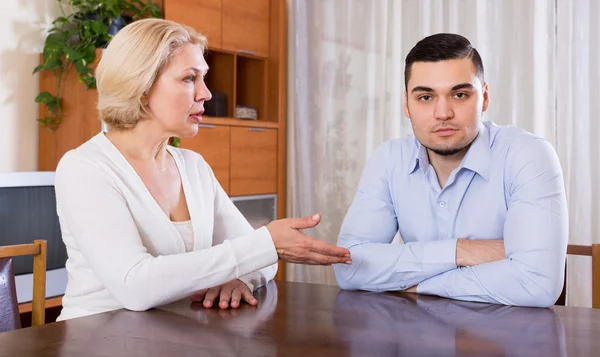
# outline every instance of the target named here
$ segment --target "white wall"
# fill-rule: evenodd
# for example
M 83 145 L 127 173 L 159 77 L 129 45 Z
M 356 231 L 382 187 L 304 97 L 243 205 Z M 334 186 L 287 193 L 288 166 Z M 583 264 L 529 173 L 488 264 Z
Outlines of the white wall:
M 37 170 L 37 148 L 38 126 L 36 120 L 38 113 L 38 105 L 33 101 L 38 92 L 38 75 L 32 75 L 32 71 L 38 63 L 43 46 L 46 31 L 50 24 L 60 11 L 56 0 L 0 0 L 0 172 L 23 171 Z

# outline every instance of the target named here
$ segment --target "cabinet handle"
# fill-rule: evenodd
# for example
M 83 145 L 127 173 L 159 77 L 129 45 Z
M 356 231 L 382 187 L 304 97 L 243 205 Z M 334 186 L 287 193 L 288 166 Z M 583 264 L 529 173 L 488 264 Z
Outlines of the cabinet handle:
M 266 129 L 262 128 L 251 127 L 247 129 L 250 131 L 252 131 L 261 132 L 265 130 Z
M 243 54 L 256 55 L 256 52 L 248 50 L 240 49 L 239 48 L 238 52 Z
M 205 128 L 214 128 L 215 126 L 216 125 L 208 124 L 198 124 L 198 127 Z

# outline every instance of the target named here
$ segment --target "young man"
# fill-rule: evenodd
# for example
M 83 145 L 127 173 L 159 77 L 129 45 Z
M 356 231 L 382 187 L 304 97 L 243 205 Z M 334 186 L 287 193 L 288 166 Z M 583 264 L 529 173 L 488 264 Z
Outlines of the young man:
M 358 289 L 376 291 L 403 290 L 457 299 L 513 305 L 546 307 L 554 304 L 562 289 L 568 232 L 568 215 L 561 168 L 556 153 L 548 142 L 517 127 L 498 125 L 480 120 L 490 104 L 481 57 L 466 38 L 453 34 L 438 34 L 420 40 L 407 56 L 405 66 L 405 113 L 411 120 L 414 136 L 387 142 L 378 148 L 365 167 L 356 195 L 342 225 L 338 243 L 351 251 L 354 264 L 333 266 L 339 285 L 344 289 Z M 390 244 L 397 231 L 405 244 Z

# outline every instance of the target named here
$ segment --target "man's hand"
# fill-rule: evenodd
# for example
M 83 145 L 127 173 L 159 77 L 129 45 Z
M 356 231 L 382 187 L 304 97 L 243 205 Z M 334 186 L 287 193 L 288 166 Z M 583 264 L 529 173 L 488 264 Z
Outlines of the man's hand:
M 416 286 L 413 286 L 405 290 L 403 290 L 403 292 L 410 293 L 417 293 L 417 286 L 419 285 L 414 285 Z
M 199 291 L 189 298 L 194 302 L 203 302 L 203 306 L 206 308 L 211 308 L 214 304 L 218 297 L 219 299 L 219 307 L 222 309 L 226 309 L 230 306 L 237 309 L 240 305 L 240 301 L 244 301 L 252 305 L 257 305 L 258 301 L 254 297 L 252 293 L 245 283 L 238 279 L 236 279 L 219 286 Z
M 503 240 L 480 240 L 458 239 L 456 250 L 456 262 L 457 266 L 473 266 L 506 259 L 506 255 Z

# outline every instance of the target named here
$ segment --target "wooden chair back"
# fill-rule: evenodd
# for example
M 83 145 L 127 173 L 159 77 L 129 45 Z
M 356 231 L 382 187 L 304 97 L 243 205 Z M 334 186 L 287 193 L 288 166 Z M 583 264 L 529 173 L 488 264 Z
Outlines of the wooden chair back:
M 600 308 L 600 244 L 594 244 L 590 246 L 580 245 L 573 245 L 569 244 L 567 248 L 567 255 L 584 256 L 588 256 L 592 258 L 592 308 Z M 567 275 L 567 270 L 565 264 L 565 280 L 562 293 L 557 302 L 557 305 L 565 305 L 566 303 Z
M 11 258 L 21 256 L 33 255 L 33 287 L 32 310 L 32 326 L 41 325 L 45 323 L 45 302 L 47 248 L 47 242 L 44 240 L 35 240 L 34 243 L 17 245 L 4 246 L 0 246 L 0 259 L 5 258 Z M 11 301 L 16 303 L 16 289 L 6 289 L 11 291 L 15 296 L 11 297 L 7 297 Z M 9 278 L 13 280 L 12 284 L 14 285 L 14 275 Z M 15 306 L 16 310 L 18 311 L 18 306 Z M 6 275 L 13 275 L 9 273 Z

